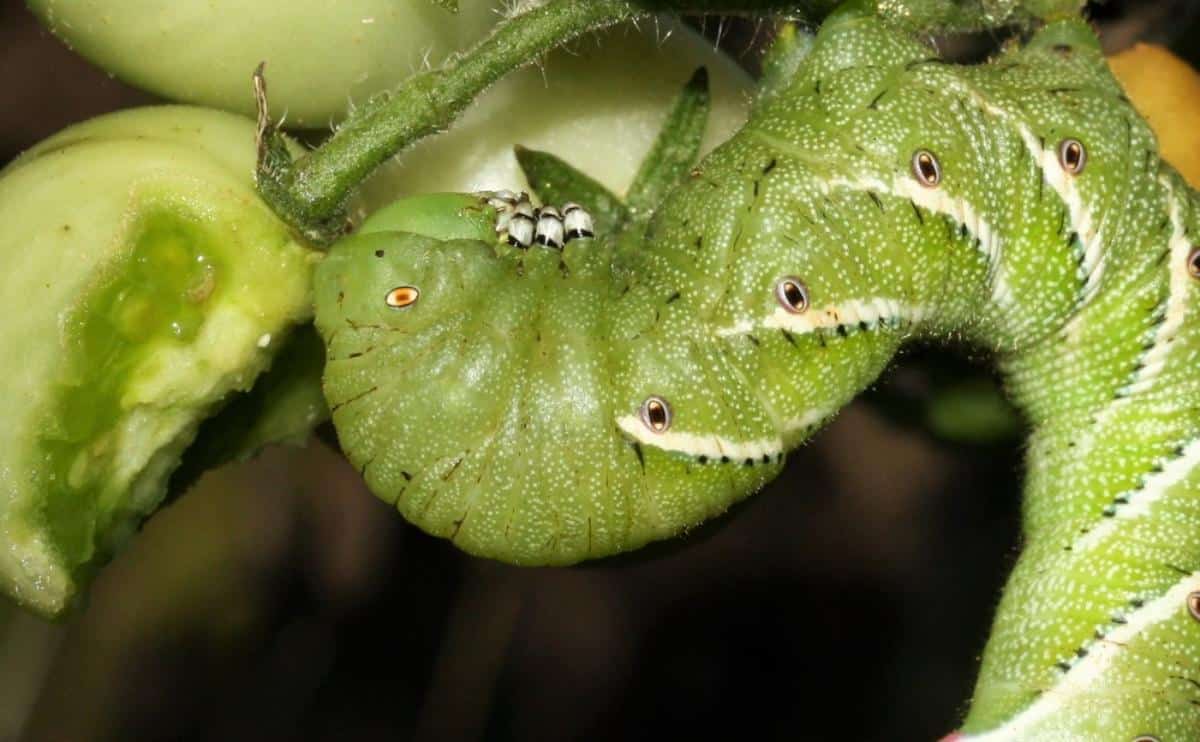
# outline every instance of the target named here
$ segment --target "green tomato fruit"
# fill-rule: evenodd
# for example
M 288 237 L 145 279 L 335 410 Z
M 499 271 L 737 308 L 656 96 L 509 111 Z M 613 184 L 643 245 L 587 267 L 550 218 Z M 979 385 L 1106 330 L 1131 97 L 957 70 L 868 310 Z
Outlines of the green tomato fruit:
M 168 488 L 168 498 L 187 491 L 205 473 L 228 463 L 247 461 L 270 445 L 306 446 L 315 428 L 330 418 L 321 383 L 325 354 L 323 343 L 312 325 L 299 326 L 284 340 L 269 369 L 259 377 L 251 390 L 233 395 L 217 414 L 203 422 L 195 439 L 185 452 L 181 463 L 171 476 Z
M 482 37 L 499 17 L 500 0 L 463 0 L 457 14 L 426 0 L 175 0 L 168 2 L 145 0 L 28 0 L 28 5 L 48 29 L 83 56 L 124 81 L 169 99 L 249 114 L 255 110 L 249 77 L 260 62 L 267 61 L 272 109 L 287 116 L 287 125 L 299 128 L 324 128 L 345 116 L 351 104 L 394 86 L 418 69 L 438 62 Z
M 483 94 L 447 132 L 420 142 L 392 162 L 364 186 L 364 202 L 372 211 L 402 196 L 432 192 L 530 189 L 513 153 L 514 144 L 554 153 L 619 195 L 624 194 L 659 133 L 665 117 L 681 88 L 698 67 L 707 67 L 712 91 L 712 110 L 704 141 L 704 153 L 728 138 L 747 118 L 753 81 L 734 61 L 682 24 L 663 21 L 659 25 L 623 26 L 572 43 L 568 49 L 554 52 L 538 66 L 511 73 Z
M 0 174 L 0 303 L 6 414 L 0 426 L 0 590 L 46 616 L 64 611 L 94 568 L 113 554 L 164 499 L 167 482 L 204 419 L 212 415 L 233 392 L 249 389 L 293 328 L 311 315 L 311 272 L 320 255 L 298 241 L 257 196 L 253 181 L 255 125 L 246 119 L 214 111 L 174 106 L 127 111 L 73 127 L 38 145 Z

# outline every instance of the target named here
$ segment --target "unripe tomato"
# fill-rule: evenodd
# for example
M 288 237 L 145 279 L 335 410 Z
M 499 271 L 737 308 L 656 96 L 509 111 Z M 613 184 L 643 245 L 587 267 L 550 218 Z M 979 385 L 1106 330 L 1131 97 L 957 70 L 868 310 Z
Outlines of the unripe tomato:
M 125 81 L 169 99 L 251 114 L 254 108 L 249 77 L 260 61 L 267 61 L 272 109 L 287 116 L 287 125 L 300 128 L 324 128 L 346 116 L 352 102 L 362 102 L 375 93 L 392 88 L 415 71 L 439 61 L 479 39 L 499 18 L 500 0 L 463 0 L 456 15 L 428 0 L 175 0 L 28 0 L 29 7 L 54 34 L 89 60 Z
M 1162 157 L 1181 172 L 1193 187 L 1200 186 L 1200 150 L 1196 146 L 1196 127 L 1200 119 L 1200 74 L 1185 61 L 1161 46 L 1139 43 L 1130 48 L 1109 58 L 1109 65 L 1140 113 L 1145 117 L 1157 136 Z
M 0 590 L 43 615 L 61 613 L 95 567 L 118 549 L 164 498 L 167 480 L 200 426 L 234 391 L 248 389 L 266 367 L 290 330 L 311 315 L 310 274 L 319 254 L 295 240 L 286 226 L 261 202 L 253 186 L 254 126 L 250 120 L 210 110 L 173 106 L 127 111 L 73 127 L 40 144 L 0 174 L 0 325 L 5 391 L 0 444 Z

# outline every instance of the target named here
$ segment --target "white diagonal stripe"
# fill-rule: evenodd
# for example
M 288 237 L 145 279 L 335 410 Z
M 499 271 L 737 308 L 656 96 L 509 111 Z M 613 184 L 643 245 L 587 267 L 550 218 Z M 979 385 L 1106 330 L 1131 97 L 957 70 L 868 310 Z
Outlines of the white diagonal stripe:
M 1188 445 L 1181 454 L 1165 465 L 1161 471 L 1146 477 L 1142 487 L 1129 493 L 1129 502 L 1116 507 L 1115 515 L 1105 519 L 1101 524 L 1091 529 L 1073 544 L 1073 550 L 1079 552 L 1090 550 L 1104 543 L 1114 532 L 1122 522 L 1150 516 L 1153 508 L 1166 494 L 1170 489 L 1185 479 L 1200 462 L 1200 438 Z
M 716 460 L 725 457 L 733 461 L 760 460 L 764 457 L 773 458 L 784 451 L 783 442 L 778 436 L 754 440 L 736 441 L 714 434 L 699 434 L 672 431 L 656 432 L 649 430 L 637 415 L 619 417 L 616 422 L 619 428 L 636 441 L 665 451 L 680 453 L 697 458 L 703 456 Z
M 976 735 L 961 735 L 958 742 L 1018 742 L 1029 739 L 1029 735 L 1043 722 L 1058 714 L 1073 713 L 1065 709 L 1075 698 L 1092 693 L 1118 658 L 1126 645 L 1156 625 L 1172 619 L 1186 609 L 1187 595 L 1200 589 L 1200 572 L 1195 572 L 1183 578 L 1162 596 L 1125 616 L 1126 622 L 1089 646 L 1087 655 L 1072 666 L 1057 683 L 1045 691 L 1035 702 L 1004 725 L 988 732 Z
M 786 421 L 780 426 L 783 433 L 789 433 L 804 429 L 817 424 L 829 418 L 836 413 L 837 409 L 827 409 L 820 408 L 809 410 Z
M 761 328 L 786 330 L 795 334 L 806 334 L 821 330 L 835 329 L 840 326 L 855 326 L 865 322 L 871 328 L 887 322 L 907 322 L 916 323 L 930 316 L 933 311 L 931 306 L 903 302 L 892 298 L 874 297 L 849 300 L 818 309 L 814 308 L 799 314 L 777 307 L 772 314 L 758 321 L 742 320 L 732 325 L 715 329 L 715 334 L 721 337 L 744 335 Z

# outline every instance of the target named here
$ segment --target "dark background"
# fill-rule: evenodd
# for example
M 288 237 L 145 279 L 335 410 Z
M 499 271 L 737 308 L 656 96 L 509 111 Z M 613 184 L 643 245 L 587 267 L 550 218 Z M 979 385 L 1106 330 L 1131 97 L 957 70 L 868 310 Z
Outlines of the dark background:
M 941 350 L 912 350 L 864 401 L 856 402 L 810 444 L 793 455 L 782 478 L 728 517 L 683 541 L 599 564 L 569 569 L 518 569 L 473 559 L 407 525 L 366 491 L 353 469 L 316 440 L 306 449 L 272 449 L 252 463 L 223 469 L 150 521 L 138 542 L 102 573 L 84 610 L 55 626 L 0 606 L 0 739 L 55 740 L 156 739 L 493 739 L 655 739 L 707 734 L 753 739 L 828 740 L 933 740 L 952 729 L 966 704 L 999 590 L 1017 552 L 1021 454 L 1019 433 L 973 446 L 940 441 L 909 420 L 945 373 L 981 371 Z M 18 1 L 0 0 L 0 166 L 32 143 L 77 120 L 153 100 L 106 77 L 43 33 Z M 1114 2 L 1096 12 L 1114 49 L 1138 39 L 1165 40 L 1193 58 L 1197 47 L 1180 11 L 1200 3 Z M 723 42 L 753 65 L 754 54 L 736 26 Z

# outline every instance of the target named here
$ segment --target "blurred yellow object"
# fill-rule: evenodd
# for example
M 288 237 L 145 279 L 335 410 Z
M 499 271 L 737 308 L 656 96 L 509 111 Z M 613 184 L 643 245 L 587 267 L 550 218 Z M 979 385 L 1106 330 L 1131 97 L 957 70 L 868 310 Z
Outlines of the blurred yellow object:
M 1110 67 L 1139 112 L 1147 119 L 1158 138 L 1163 158 L 1181 172 L 1193 187 L 1200 187 L 1200 142 L 1196 132 L 1200 129 L 1200 72 L 1165 48 L 1157 45 L 1138 43 L 1131 48 L 1109 58 Z

